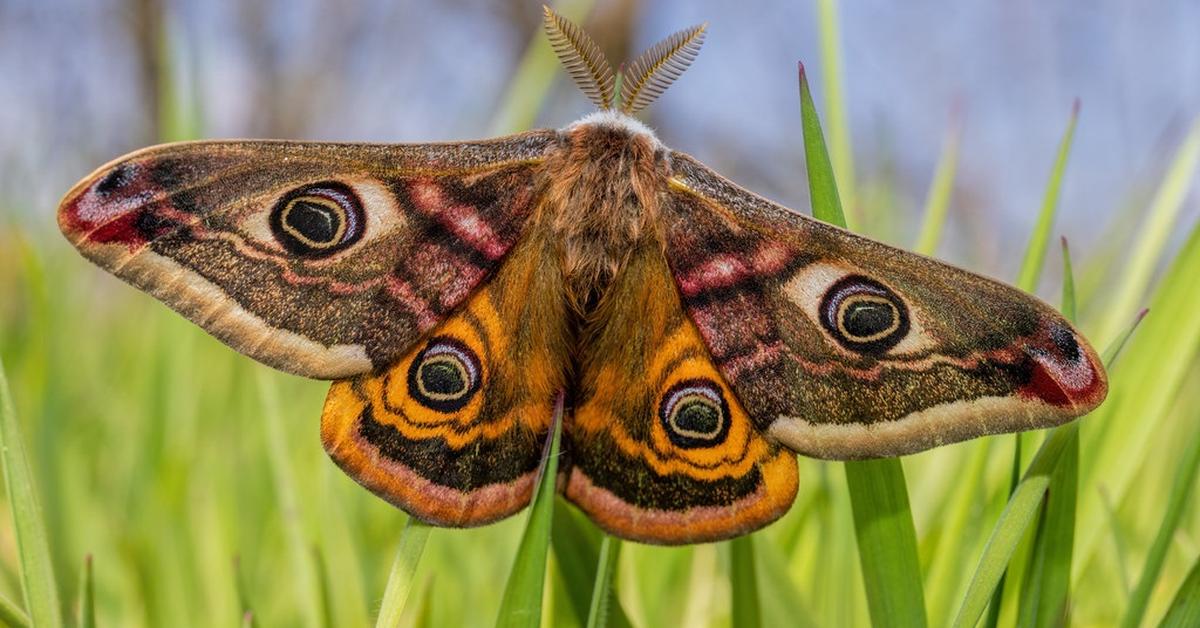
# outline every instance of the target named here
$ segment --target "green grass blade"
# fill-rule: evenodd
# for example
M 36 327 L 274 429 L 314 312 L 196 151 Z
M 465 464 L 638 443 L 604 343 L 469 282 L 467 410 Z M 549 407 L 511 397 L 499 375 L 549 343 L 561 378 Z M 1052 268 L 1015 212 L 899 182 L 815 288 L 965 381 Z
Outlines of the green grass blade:
M 1042 272 L 1060 196 L 1061 188 L 1079 114 L 1080 102 L 1075 100 L 1068 124 L 1060 143 L 1043 198 L 1037 221 L 1030 236 L 1016 282 L 1016 287 L 1031 293 L 1035 293 Z M 1015 444 L 1012 462 L 1010 497 L 1015 493 L 1024 467 L 1023 453 L 1031 450 L 1037 436 L 1036 432 L 1025 432 L 1012 435 Z M 993 594 L 985 626 L 992 628 L 997 625 L 1008 586 L 1007 580 L 1009 561 L 1005 560 L 1006 567 Z M 1011 575 L 1016 578 L 1012 586 L 1020 585 L 1020 579 L 1024 575 L 1026 552 L 1031 551 L 1033 539 L 1027 539 L 1012 566 L 1019 568 Z
M 1074 274 L 1068 240 L 1064 236 L 1061 240 L 1061 247 L 1063 259 L 1063 283 L 1061 301 L 1061 310 L 1063 314 L 1069 321 L 1074 322 L 1077 320 L 1077 307 Z
M 943 530 L 953 532 L 941 535 L 934 547 L 926 545 L 921 549 L 930 550 L 931 561 L 926 571 L 925 586 L 930 619 L 936 626 L 948 623 L 961 595 L 962 576 L 965 566 L 962 557 L 968 551 L 971 535 L 962 533 L 971 527 L 972 519 L 977 518 L 981 494 L 985 494 L 987 489 L 986 474 L 991 452 L 996 440 L 984 438 L 973 444 L 965 467 L 955 467 L 961 469 L 953 493 L 948 497 L 951 501 L 941 521 Z
M 927 195 L 924 210 L 924 218 L 915 248 L 916 252 L 926 255 L 933 255 L 941 241 L 943 231 L 948 215 L 948 211 L 958 167 L 959 149 L 962 131 L 961 122 L 957 113 L 953 113 L 951 123 L 945 137 L 938 162 Z
M 85 558 L 81 581 L 81 595 L 79 611 L 79 628 L 96 628 L 93 557 L 89 554 Z
M 26 628 L 31 625 L 29 616 L 14 602 L 0 594 L 0 622 L 12 628 Z
M 1077 429 L 1069 439 L 1061 459 L 1052 474 L 1044 507 L 1035 536 L 1032 565 L 1023 584 L 1020 605 L 1020 625 L 1045 627 L 1066 625 L 1066 616 L 1069 606 L 1069 594 L 1075 532 L 1075 521 L 1078 493 L 1079 438 Z M 1072 267 L 1067 239 L 1061 239 L 1064 269 L 1062 299 L 1062 312 L 1068 320 L 1075 321 L 1076 305 Z
M 761 608 L 755 563 L 755 544 L 753 535 L 745 535 L 732 540 L 728 543 L 730 555 L 730 577 L 732 625 L 741 628 L 757 628 L 762 626 Z
M 579 625 L 584 625 L 590 613 L 598 565 L 602 559 L 601 547 L 603 534 L 583 515 L 568 504 L 562 497 L 555 499 L 553 527 L 554 533 L 551 538 L 555 560 L 569 601 Z M 610 596 L 607 611 L 606 625 L 622 628 L 628 628 L 631 624 L 621 604 L 615 596 Z
M 235 592 L 239 610 L 244 625 L 253 626 L 257 625 L 255 619 L 253 612 L 253 603 L 251 602 L 240 558 L 235 557 L 232 562 L 235 581 Z
M 288 576 L 293 583 L 303 623 L 311 627 L 323 626 L 325 615 L 322 605 L 319 568 L 314 559 L 301 518 L 301 510 L 294 472 L 291 467 L 289 453 L 287 449 L 287 434 L 283 426 L 278 389 L 265 370 L 256 369 L 260 405 L 262 409 L 264 426 L 268 442 L 268 455 L 271 472 L 291 562 L 291 570 Z
M 1173 231 L 1187 195 L 1200 169 L 1200 118 L 1198 116 L 1174 157 L 1146 213 L 1146 219 L 1119 277 L 1112 285 L 1116 287 L 1116 294 L 1105 303 L 1105 315 L 1094 337 L 1104 340 L 1121 330 L 1124 322 L 1144 303 L 1144 296 L 1157 267 L 1162 253 Z
M 975 625 L 988 606 L 1003 577 L 1012 556 L 1033 519 L 1039 512 L 1043 498 L 1050 484 L 1051 476 L 1072 441 L 1078 438 L 1079 421 L 1075 421 L 1050 431 L 1018 485 L 1011 495 L 988 540 L 953 625 L 958 628 L 969 628 Z M 1140 316 L 1132 326 L 1105 354 L 1114 360 L 1121 347 L 1141 320 Z
M 799 81 L 801 112 L 805 154 L 810 194 L 810 200 L 813 217 L 846 229 L 847 223 L 840 199 L 839 190 L 825 142 L 818 113 L 813 103 L 803 63 L 799 65 Z
M 913 521 L 902 466 L 897 458 L 866 461 L 852 461 L 845 464 L 865 585 L 872 621 L 879 626 L 920 626 L 926 623 L 921 573 Z M 846 223 L 817 112 L 813 103 L 802 63 L 799 68 L 800 97 L 805 149 L 813 215 L 818 219 L 843 227 Z
M 1200 290 L 1196 290 L 1196 278 L 1200 270 L 1200 226 L 1196 226 L 1163 277 L 1150 305 L 1152 313 L 1138 332 L 1139 341 L 1124 350 L 1117 372 L 1112 374 L 1108 401 L 1088 419 L 1088 427 L 1083 433 L 1080 473 L 1081 486 L 1103 486 L 1116 506 L 1123 503 L 1131 487 L 1136 485 L 1138 474 L 1120 471 L 1133 468 L 1156 455 L 1151 450 L 1154 438 L 1166 433 L 1179 433 L 1177 423 L 1168 421 L 1180 391 L 1185 389 L 1196 357 L 1200 354 L 1200 318 L 1194 314 L 1200 310 Z M 1073 579 L 1077 582 L 1089 565 L 1107 532 L 1104 526 L 1092 525 L 1079 528 Z M 1079 518 L 1084 521 L 1103 521 L 1102 505 L 1097 499 L 1081 501 Z
M 550 445 L 542 467 L 540 476 L 530 510 L 530 515 L 519 544 L 517 554 L 502 599 L 496 625 L 502 628 L 522 628 L 535 627 L 540 624 L 546 567 L 550 544 L 556 489 L 564 401 L 561 392 L 555 405 Z
M 588 613 L 586 628 L 599 628 L 609 625 L 610 610 L 613 600 L 612 584 L 621 543 L 620 539 L 604 534 L 600 547 L 592 595 Z
M 989 604 L 1006 570 L 1008 564 L 1029 525 L 1040 509 L 1042 499 L 1050 482 L 1050 474 L 1070 440 L 1071 432 L 1077 432 L 1078 423 L 1072 423 L 1051 432 L 1045 441 L 1024 477 L 1012 494 L 989 539 L 954 623 L 957 628 L 968 628 L 975 625 Z
M 845 462 L 846 477 L 849 488 L 864 582 L 873 626 L 922 626 L 927 623 L 921 574 L 916 541 L 916 534 L 908 498 L 902 464 L 898 458 Z
M 1189 441 L 1183 458 L 1177 470 L 1168 499 L 1166 512 L 1159 527 L 1137 583 L 1132 593 L 1121 624 L 1124 628 L 1135 628 L 1141 624 L 1152 593 L 1158 581 L 1171 544 L 1182 519 L 1193 489 L 1197 472 L 1200 468 L 1200 434 L 1196 434 Z
M 555 501 L 552 526 L 554 531 L 551 541 L 556 566 L 561 577 L 563 587 L 577 622 L 581 625 L 586 623 L 589 612 L 597 565 L 600 559 L 601 532 L 580 513 L 572 508 L 560 495 Z
M 1033 549 L 1034 562 L 1027 576 L 1027 586 L 1021 602 L 1022 626 L 1066 626 L 1066 614 L 1069 608 L 1070 581 L 1073 555 L 1076 508 L 1078 496 L 1078 471 L 1079 445 L 1078 430 L 1074 430 L 1069 438 L 1057 467 L 1052 472 L 1045 505 Z
M 1187 577 L 1176 593 L 1173 601 L 1158 628 L 1190 628 L 1200 625 L 1200 559 L 1198 559 L 1193 566 Z
M 62 617 L 46 531 L 34 481 L 2 361 L 0 361 L 0 461 L 3 465 L 6 489 L 16 534 L 25 607 L 34 625 L 53 628 L 62 625 Z
M 856 192 L 857 188 L 855 177 L 852 144 L 842 82 L 843 75 L 837 5 L 835 0 L 817 0 L 819 42 L 825 103 L 830 139 L 829 157 L 832 161 L 832 173 L 848 211 L 844 227 L 851 229 L 858 229 Z
M 410 593 L 415 580 L 415 573 L 431 529 L 427 524 L 410 516 L 402 533 L 385 590 L 379 614 L 376 623 L 376 628 L 393 628 L 399 625 Z
M 1079 115 L 1079 101 L 1075 100 L 1066 130 L 1060 142 L 1056 159 L 1044 195 L 1040 212 L 1026 250 L 1016 284 L 1020 288 L 1029 292 L 1035 292 L 1044 265 L 1044 261 L 1051 238 L 1054 220 L 1059 201 L 1062 183 Z
M 559 62 L 541 28 L 535 30 L 512 78 L 507 82 L 507 88 L 490 126 L 493 135 L 502 135 L 526 130 L 532 127 L 556 77 L 560 73 Z M 574 23 L 580 23 L 593 6 L 595 0 L 565 0 L 553 4 L 556 12 Z
M 808 594 L 809 590 L 797 587 L 785 563 L 788 554 L 782 551 L 777 540 L 767 551 L 755 553 L 755 565 L 758 572 L 757 581 L 759 586 L 763 625 L 768 626 L 791 626 L 795 628 L 810 628 L 816 625 L 812 611 L 800 597 Z

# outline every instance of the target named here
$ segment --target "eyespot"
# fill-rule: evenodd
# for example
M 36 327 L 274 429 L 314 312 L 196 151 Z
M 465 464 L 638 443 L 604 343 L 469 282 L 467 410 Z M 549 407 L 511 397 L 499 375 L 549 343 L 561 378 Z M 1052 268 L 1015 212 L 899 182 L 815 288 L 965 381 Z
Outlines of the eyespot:
M 726 439 L 730 426 L 729 408 L 720 388 L 716 383 L 706 379 L 690 379 L 675 384 L 664 394 L 659 410 L 660 420 L 671 442 L 677 446 L 687 449 L 719 445 Z
M 466 406 L 479 388 L 481 383 L 481 364 L 476 354 L 464 344 L 448 336 L 439 336 L 431 339 L 424 349 L 414 358 L 407 375 L 409 394 L 421 404 L 431 409 L 442 412 L 454 412 Z
M 907 308 L 902 300 L 891 290 L 879 283 L 861 275 L 850 275 L 836 282 L 826 293 L 819 310 L 822 324 L 828 333 L 846 348 L 861 353 L 875 355 L 883 354 L 898 344 L 909 332 L 910 324 Z
M 362 236 L 365 222 L 361 202 L 348 186 L 335 182 L 323 182 L 302 187 L 287 193 L 273 208 L 270 217 L 271 230 L 279 243 L 291 253 L 307 258 L 323 258 L 342 250 L 358 241 Z

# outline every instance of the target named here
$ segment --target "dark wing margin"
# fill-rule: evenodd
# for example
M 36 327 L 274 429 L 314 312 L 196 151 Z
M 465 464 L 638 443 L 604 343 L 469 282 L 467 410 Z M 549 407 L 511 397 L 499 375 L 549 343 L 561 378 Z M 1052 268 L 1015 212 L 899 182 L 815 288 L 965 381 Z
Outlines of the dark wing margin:
M 80 182 L 63 200 L 57 213 L 61 230 L 86 258 L 159 299 L 235 349 L 273 367 L 304 376 L 333 379 L 380 369 L 394 362 L 487 279 L 519 237 L 537 204 L 540 163 L 555 144 L 555 131 L 537 131 L 495 140 L 452 144 L 390 145 L 246 141 L 210 141 L 163 145 L 138 151 L 108 164 Z
M 760 430 L 797 452 L 819 458 L 850 459 L 902 455 L 982 435 L 1053 426 L 1090 411 L 1102 401 L 1107 389 L 1105 370 L 1088 342 L 1050 306 L 1014 288 L 922 256 L 897 249 L 795 213 L 738 187 L 686 155 L 676 153 L 663 223 L 668 259 L 685 308 L 697 327 L 715 362 Z

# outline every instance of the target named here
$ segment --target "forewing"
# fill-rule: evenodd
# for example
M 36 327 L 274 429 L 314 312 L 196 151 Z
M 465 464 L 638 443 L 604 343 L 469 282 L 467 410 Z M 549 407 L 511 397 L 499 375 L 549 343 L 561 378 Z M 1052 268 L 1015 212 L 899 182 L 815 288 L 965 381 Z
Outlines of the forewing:
M 672 179 L 662 223 L 672 271 L 686 309 L 720 369 L 760 430 L 797 452 L 821 458 L 846 459 L 901 455 L 982 435 L 1057 425 L 1091 410 L 1106 396 L 1106 373 L 1089 343 L 1049 306 L 1017 289 L 918 255 L 896 249 L 797 214 L 735 186 L 686 155 L 674 154 Z
M 212 141 L 157 146 L 120 158 L 81 181 L 62 201 L 58 214 L 61 230 L 85 257 L 161 300 L 237 350 L 277 368 L 309 377 L 339 378 L 390 366 L 467 297 L 496 267 L 521 234 L 538 201 L 537 184 L 542 156 L 554 141 L 554 132 L 546 130 L 473 144 L 383 145 L 245 141 Z

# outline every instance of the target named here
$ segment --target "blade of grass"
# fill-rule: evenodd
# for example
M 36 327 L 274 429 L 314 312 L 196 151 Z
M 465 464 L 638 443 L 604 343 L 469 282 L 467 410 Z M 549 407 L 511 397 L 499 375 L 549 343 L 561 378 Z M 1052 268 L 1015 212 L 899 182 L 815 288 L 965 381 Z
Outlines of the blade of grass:
M 848 218 L 842 226 L 856 231 L 860 225 L 857 214 L 856 187 L 852 145 L 846 111 L 842 80 L 843 76 L 837 3 L 833 0 L 817 0 L 818 28 L 823 85 L 830 138 L 829 156 L 832 160 L 832 170 L 833 176 L 844 200 Z
M 732 625 L 741 628 L 757 628 L 761 626 L 761 609 L 755 564 L 754 535 L 745 535 L 736 538 L 728 543 L 730 554 L 730 577 Z
M 950 199 L 952 195 L 957 171 L 960 141 L 962 132 L 961 119 L 956 109 L 951 115 L 951 121 L 942 145 L 941 152 L 927 196 L 924 211 L 924 218 L 915 248 L 916 252 L 926 255 L 933 255 L 941 241 L 943 231 L 947 218 Z
M 612 587 L 613 578 L 621 544 L 621 540 L 604 534 L 600 547 L 592 595 L 588 613 L 586 628 L 598 628 L 609 625 L 610 609 L 614 601 Z
M 550 544 L 557 476 L 564 398 L 560 392 L 555 405 L 551 435 L 530 510 L 530 515 L 519 544 L 517 554 L 502 599 L 496 625 L 502 628 L 536 627 L 540 624 L 546 567 Z
M 979 505 L 980 495 L 986 492 L 986 473 L 991 451 L 997 440 L 984 438 L 975 443 L 968 459 L 968 465 L 959 477 L 960 481 L 956 483 L 950 505 L 942 521 L 944 530 L 948 532 L 941 537 L 931 551 L 932 559 L 926 574 L 925 583 L 930 618 L 937 625 L 943 625 L 949 621 L 960 592 L 963 580 L 961 576 L 965 567 L 962 557 L 966 552 L 972 536 L 961 533 L 966 530 Z
M 801 598 L 807 591 L 796 586 L 785 562 L 785 554 L 779 550 L 778 541 L 771 546 L 770 551 L 756 553 L 755 562 L 758 572 L 757 580 L 759 584 L 763 626 L 791 626 L 795 628 L 809 628 L 816 625 L 812 612 Z
M 85 557 L 81 586 L 81 597 L 79 611 L 79 628 L 96 628 L 95 610 L 93 558 L 90 554 Z
M 1055 626 L 1066 625 L 1066 616 L 1069 606 L 1069 590 L 1074 541 L 1075 513 L 1078 490 L 1078 469 L 1079 447 L 1078 430 L 1074 430 L 1066 445 L 1061 458 L 1051 475 L 1045 503 L 1035 536 L 1032 564 L 1027 574 L 1020 604 L 1021 626 Z
M 1073 105 L 1068 124 L 1059 145 L 1057 156 L 1043 197 L 1043 202 L 1033 231 L 1030 238 L 1015 285 L 1028 292 L 1035 292 L 1044 266 L 1044 261 L 1051 238 L 1053 225 L 1059 202 L 1066 164 L 1071 148 L 1080 110 L 1080 101 L 1076 100 Z
M 501 135 L 522 131 L 532 127 L 558 73 L 559 62 L 541 29 L 537 29 L 534 33 L 501 100 L 501 104 L 491 123 L 492 134 Z M 593 6 L 595 0 L 564 0 L 554 5 L 554 11 L 575 23 L 580 23 Z
M 576 619 L 582 625 L 586 623 L 592 603 L 598 565 L 603 559 L 601 546 L 604 534 L 560 497 L 555 500 L 553 527 L 554 533 L 551 538 L 555 561 Z M 611 594 L 607 609 L 606 625 L 618 628 L 628 628 L 631 624 L 619 600 Z
M 1184 582 L 1182 583 L 1158 628 L 1188 628 L 1200 625 L 1200 558 L 1195 563 Z
M 819 115 L 813 103 L 804 65 L 802 62 L 798 64 L 801 113 L 806 164 L 809 185 L 811 209 L 815 218 L 846 229 L 847 223 L 843 210 L 839 192 L 829 154 L 826 146 Z
M 1197 117 L 1175 155 L 1146 213 L 1146 220 L 1115 283 L 1109 284 L 1116 287 L 1116 294 L 1106 301 L 1104 318 L 1098 328 L 1095 338 L 1106 339 L 1120 329 L 1122 324 L 1141 304 L 1168 239 L 1172 233 L 1188 192 L 1200 169 L 1200 117 Z
M 1078 493 L 1079 438 L 1077 429 L 1067 444 L 1062 458 L 1051 475 L 1046 500 L 1035 536 L 1032 567 L 1026 577 L 1020 602 L 1020 626 L 1053 626 L 1066 625 L 1066 614 L 1069 607 L 1070 576 L 1073 556 L 1075 521 Z M 1068 320 L 1074 322 L 1076 317 L 1076 304 L 1073 272 L 1067 239 L 1061 239 L 1063 265 L 1062 312 Z
M 1069 440 L 1070 432 L 1077 431 L 1077 422 L 1052 431 L 1043 444 L 1020 483 L 1012 494 L 986 545 L 978 567 L 954 622 L 954 626 L 964 628 L 974 626 L 989 604 L 997 604 L 991 599 L 1001 581 L 1009 561 L 1034 516 L 1038 513 L 1042 500 L 1050 481 L 1050 476 Z
M 31 625 L 29 616 L 15 603 L 4 596 L 0 594 L 0 622 L 13 628 L 27 628 Z
M 322 600 L 319 571 L 308 543 L 301 519 L 301 509 L 294 474 L 290 467 L 286 433 L 283 427 L 278 390 L 264 369 L 256 369 L 259 397 L 268 444 L 268 456 L 280 514 L 286 535 L 292 570 L 288 577 L 294 584 L 298 602 L 304 624 L 311 627 L 323 626 L 324 611 L 322 607 Z
M 875 460 L 846 462 L 844 466 L 848 483 L 863 575 L 872 622 L 879 626 L 922 626 L 927 623 L 915 530 L 902 465 L 898 459 Z M 799 65 L 800 96 L 805 150 L 813 217 L 844 228 L 846 223 L 817 112 L 813 104 L 803 64 Z
M 562 580 L 562 584 L 576 621 L 581 625 L 585 624 L 589 613 L 596 569 L 600 556 L 601 532 L 588 522 L 560 496 L 555 499 L 552 527 L 555 532 L 551 539 L 554 561 Z
M 1048 249 L 1066 167 L 1080 110 L 1080 102 L 1077 98 L 1073 104 L 1067 127 L 1060 141 L 1057 155 L 1050 174 L 1037 220 L 1030 236 L 1016 282 L 1016 287 L 1035 294 L 1043 269 L 1045 256 Z M 1032 551 L 1033 541 L 1032 537 L 1025 541 L 1016 561 L 1008 563 L 993 594 L 985 626 L 992 628 L 997 626 L 1004 603 L 1005 592 L 1011 586 L 1019 585 L 1025 570 L 1026 551 Z M 1033 449 L 1037 432 L 1023 432 L 1013 435 L 1015 445 L 1011 472 L 1010 496 L 1014 493 L 1020 480 L 1024 466 L 1024 455 Z M 1009 567 L 1017 567 L 1012 575 L 1017 578 L 1011 585 L 1006 581 L 1009 576 Z
M 1139 476 L 1120 470 L 1134 468 L 1155 455 L 1150 452 L 1151 438 L 1174 432 L 1182 439 L 1181 424 L 1165 422 L 1180 391 L 1186 386 L 1196 356 L 1200 354 L 1200 319 L 1194 315 L 1200 308 L 1200 291 L 1196 290 L 1196 277 L 1200 270 L 1200 228 L 1194 227 L 1186 242 L 1166 271 L 1151 302 L 1153 313 L 1138 334 L 1142 341 L 1129 347 L 1111 381 L 1109 399 L 1090 419 L 1083 434 L 1080 472 L 1081 486 L 1103 486 L 1116 506 L 1121 504 Z M 1076 583 L 1089 566 L 1107 527 L 1094 525 L 1079 528 L 1073 577 Z M 1081 501 L 1079 518 L 1083 521 L 1103 521 L 1103 505 L 1095 499 Z
M 1071 441 L 1077 437 L 1080 421 L 1075 421 L 1050 431 L 1016 488 L 1012 493 L 988 540 L 953 625 L 958 628 L 969 628 L 977 623 L 992 600 L 993 594 L 1001 582 L 1009 562 L 1034 517 L 1038 514 L 1044 496 L 1050 484 L 1050 477 Z M 1105 362 L 1110 366 L 1133 330 L 1142 321 L 1140 316 L 1125 334 L 1114 343 L 1105 354 Z
M 409 517 L 400 538 L 399 544 L 385 589 L 380 611 L 376 623 L 376 628 L 392 628 L 400 625 L 401 618 L 415 579 L 415 573 L 432 527 L 413 517 Z
M 250 599 L 246 584 L 240 557 L 233 558 L 233 570 L 235 581 L 235 590 L 243 625 L 252 626 L 256 625 L 255 617 L 252 611 L 253 605 Z
M 0 461 L 3 465 L 6 488 L 16 536 L 25 606 L 33 624 L 39 627 L 55 627 L 63 625 L 50 551 L 34 481 L 2 361 L 0 361 Z
M 1191 438 L 1176 473 L 1168 499 L 1166 512 L 1159 527 L 1135 588 L 1130 598 L 1121 626 L 1127 628 L 1135 628 L 1141 624 L 1152 593 L 1157 583 L 1170 546 L 1181 521 L 1193 489 L 1197 472 L 1200 468 L 1200 433 Z
M 849 488 L 864 582 L 873 626 L 924 626 L 927 622 L 915 530 L 907 493 L 903 468 L 898 458 L 846 462 L 844 464 Z

